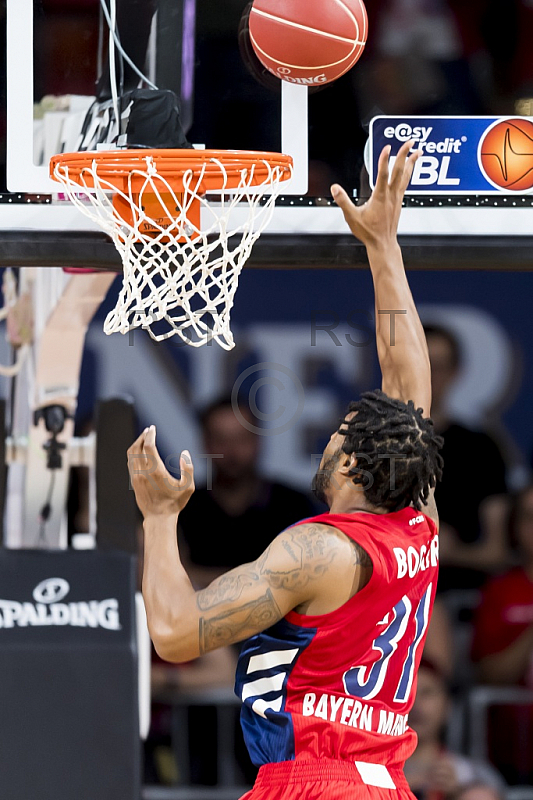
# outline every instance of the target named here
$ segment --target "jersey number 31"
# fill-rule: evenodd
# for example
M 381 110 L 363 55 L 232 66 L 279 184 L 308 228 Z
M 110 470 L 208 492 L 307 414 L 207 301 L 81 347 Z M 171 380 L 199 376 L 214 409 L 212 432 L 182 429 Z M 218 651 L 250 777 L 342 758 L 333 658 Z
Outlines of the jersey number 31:
M 406 634 L 412 614 L 412 603 L 405 594 L 392 611 L 392 620 L 387 626 L 373 641 L 373 648 L 381 654 L 371 667 L 359 666 L 350 668 L 343 676 L 344 687 L 347 693 L 361 699 L 369 700 L 375 697 L 383 686 L 390 664 Z M 408 700 L 412 687 L 416 652 L 428 626 L 432 584 L 430 584 L 421 599 L 415 613 L 415 634 L 408 646 L 399 681 L 393 701 L 402 704 Z M 405 647 L 402 647 L 396 658 L 405 652 Z M 386 624 L 390 616 L 389 613 L 382 624 Z

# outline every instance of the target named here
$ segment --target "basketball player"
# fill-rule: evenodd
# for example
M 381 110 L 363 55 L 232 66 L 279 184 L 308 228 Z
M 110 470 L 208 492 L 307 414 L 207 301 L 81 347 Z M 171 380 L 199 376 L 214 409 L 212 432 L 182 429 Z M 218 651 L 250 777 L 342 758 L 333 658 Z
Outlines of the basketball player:
M 414 697 L 416 678 L 437 583 L 438 551 L 437 515 L 432 492 L 441 470 L 440 443 L 430 419 L 430 369 L 424 333 L 407 282 L 396 233 L 403 199 L 418 153 L 409 156 L 412 141 L 403 145 L 389 179 L 389 147 L 381 155 L 376 188 L 368 204 L 356 208 L 338 185 L 331 190 L 353 233 L 366 245 L 375 286 L 377 347 L 383 376 L 382 391 L 368 392 L 350 406 L 341 425 L 327 444 L 315 482 L 315 490 L 329 505 L 330 513 L 304 521 L 280 533 L 259 559 L 230 571 L 199 592 L 194 590 L 180 561 L 176 537 L 177 518 L 193 491 L 193 469 L 188 452 L 182 453 L 180 481 L 169 476 L 156 450 L 154 426 L 146 430 L 128 452 L 136 499 L 144 516 L 145 550 L 143 590 L 151 635 L 159 655 L 170 661 L 187 661 L 218 647 L 245 640 L 237 669 L 236 690 L 243 702 L 242 724 L 251 759 L 261 768 L 254 789 L 242 800 L 346 800 L 356 798 L 412 798 L 401 767 L 415 748 L 416 736 L 407 723 Z

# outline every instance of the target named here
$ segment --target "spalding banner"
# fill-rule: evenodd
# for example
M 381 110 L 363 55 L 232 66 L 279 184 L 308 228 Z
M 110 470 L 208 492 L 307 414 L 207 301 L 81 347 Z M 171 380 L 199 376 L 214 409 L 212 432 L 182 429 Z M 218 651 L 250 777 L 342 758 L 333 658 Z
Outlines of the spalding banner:
M 533 192 L 533 119 L 521 117 L 398 117 L 381 116 L 373 119 L 370 128 L 369 172 L 371 187 L 375 185 L 379 156 L 384 146 L 391 145 L 391 157 L 394 158 L 403 144 L 412 138 L 415 142 L 414 148 L 423 151 L 417 163 L 408 190 L 409 194 L 483 195 L 494 194 L 524 194 Z

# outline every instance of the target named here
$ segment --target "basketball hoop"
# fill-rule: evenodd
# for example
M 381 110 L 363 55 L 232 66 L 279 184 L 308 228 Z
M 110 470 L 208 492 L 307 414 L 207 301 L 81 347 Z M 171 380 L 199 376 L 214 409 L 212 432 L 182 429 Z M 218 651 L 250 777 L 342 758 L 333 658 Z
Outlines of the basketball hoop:
M 123 284 L 116 307 L 105 319 L 104 333 L 125 333 L 139 327 L 147 330 L 152 338 L 159 342 L 177 334 L 187 345 L 200 346 L 214 339 L 225 349 L 233 349 L 234 343 L 230 328 L 230 314 L 240 273 L 257 239 L 271 220 L 280 183 L 292 176 L 292 159 L 286 155 L 260 152 L 177 149 L 171 150 L 122 150 L 69 153 L 53 157 L 50 166 L 51 177 L 62 184 L 71 202 L 110 235 L 121 256 L 123 264 Z M 206 193 L 217 194 L 216 203 L 207 201 Z

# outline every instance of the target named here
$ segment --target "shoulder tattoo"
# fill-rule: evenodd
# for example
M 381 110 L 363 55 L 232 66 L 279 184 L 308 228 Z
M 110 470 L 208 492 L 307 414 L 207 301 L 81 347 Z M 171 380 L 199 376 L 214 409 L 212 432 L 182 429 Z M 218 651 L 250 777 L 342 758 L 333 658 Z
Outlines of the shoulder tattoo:
M 290 563 L 285 564 L 285 569 L 281 570 L 277 561 L 272 554 L 272 545 L 268 548 L 258 562 L 258 568 L 261 575 L 267 578 L 269 584 L 275 589 L 282 589 L 290 591 L 298 591 L 306 586 L 313 580 L 324 575 L 337 555 L 338 542 L 329 525 L 310 525 L 297 526 L 285 532 L 280 540 L 280 544 L 289 555 Z

